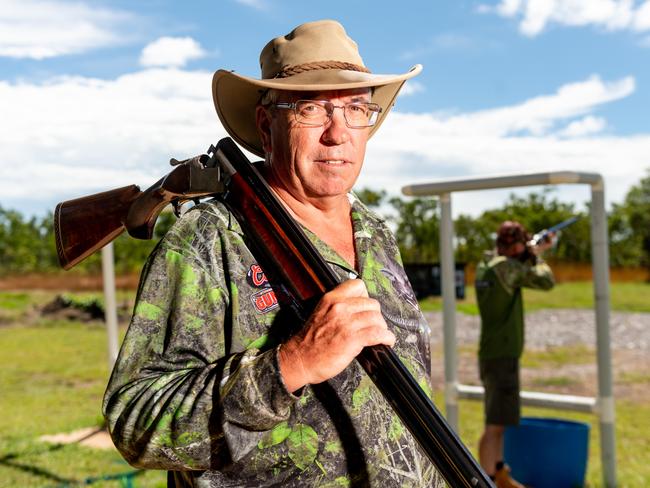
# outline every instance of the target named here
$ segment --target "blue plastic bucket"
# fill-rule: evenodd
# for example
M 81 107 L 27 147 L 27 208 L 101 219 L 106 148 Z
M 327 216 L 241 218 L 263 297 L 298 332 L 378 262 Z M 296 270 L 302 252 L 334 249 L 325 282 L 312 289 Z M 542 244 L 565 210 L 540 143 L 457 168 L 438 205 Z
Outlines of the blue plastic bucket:
M 510 426 L 506 428 L 504 442 L 504 460 L 511 466 L 513 479 L 533 488 L 570 488 L 583 487 L 588 457 L 589 425 L 585 423 L 548 418 L 523 417 L 519 426 Z

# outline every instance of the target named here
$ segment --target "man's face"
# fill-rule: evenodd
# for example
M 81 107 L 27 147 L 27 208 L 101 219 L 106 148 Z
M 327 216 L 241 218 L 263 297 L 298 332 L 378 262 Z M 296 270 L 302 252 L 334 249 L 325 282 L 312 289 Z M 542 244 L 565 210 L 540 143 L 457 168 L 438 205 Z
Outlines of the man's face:
M 261 133 L 265 152 L 271 152 L 271 172 L 269 178 L 273 186 L 289 192 L 295 198 L 299 200 L 337 196 L 345 194 L 350 190 L 356 181 L 362 167 L 370 128 L 351 128 L 346 125 L 343 109 L 334 109 L 331 119 L 322 126 L 306 126 L 296 121 L 293 110 L 275 108 L 263 109 L 258 107 L 258 129 Z M 323 100 L 332 102 L 336 107 L 351 102 L 370 102 L 370 89 L 357 89 L 351 90 L 316 92 L 281 92 L 278 102 L 294 102 L 298 100 Z
M 521 242 L 517 242 L 510 245 L 503 253 L 503 255 L 508 257 L 517 258 L 523 254 L 526 249 L 526 245 Z

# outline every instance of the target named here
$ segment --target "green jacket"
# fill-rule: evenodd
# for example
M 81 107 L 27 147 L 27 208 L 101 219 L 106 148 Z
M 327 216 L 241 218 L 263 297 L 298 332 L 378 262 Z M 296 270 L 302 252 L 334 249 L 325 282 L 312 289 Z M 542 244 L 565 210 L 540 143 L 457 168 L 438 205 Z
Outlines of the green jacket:
M 170 470 L 170 487 L 300 486 L 341 487 L 345 486 L 418 487 L 442 486 L 442 480 L 357 361 L 334 378 L 322 384 L 306 386 L 298 397 L 288 392 L 278 370 L 277 347 L 293 317 L 280 306 L 264 274 L 246 246 L 240 226 L 219 201 L 213 201 L 194 208 L 181 218 L 160 242 L 144 268 L 132 319 L 104 398 L 103 410 L 114 442 L 126 460 L 136 467 Z M 397 247 L 384 222 L 355 200 L 351 212 L 360 277 L 366 284 L 370 295 L 380 301 L 385 319 L 397 337 L 396 352 L 424 388 L 431 393 L 430 380 L 429 330 L 402 267 Z M 310 232 L 305 231 L 341 280 L 357 275 L 332 249 Z
M 519 358 L 523 352 L 524 340 L 524 321 L 523 304 L 521 288 L 525 287 L 548 290 L 554 286 L 554 280 L 551 268 L 540 259 L 537 264 L 523 263 L 517 259 L 496 255 L 492 252 L 486 252 L 484 259 L 478 266 L 476 271 L 475 288 L 481 319 L 481 329 L 479 355 L 480 359 L 509 358 Z

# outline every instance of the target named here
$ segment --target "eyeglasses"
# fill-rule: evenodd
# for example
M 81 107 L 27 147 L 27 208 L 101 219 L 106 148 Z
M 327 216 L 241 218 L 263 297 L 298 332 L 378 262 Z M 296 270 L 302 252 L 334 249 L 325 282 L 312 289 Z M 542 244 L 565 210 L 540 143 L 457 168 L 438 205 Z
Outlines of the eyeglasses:
M 341 106 L 334 105 L 332 102 L 316 100 L 299 100 L 292 103 L 284 102 L 280 102 L 273 104 L 274 107 L 293 110 L 296 122 L 309 126 L 322 126 L 330 121 L 335 108 L 343 109 L 344 116 L 347 126 L 351 128 L 364 128 L 374 126 L 382 109 L 378 104 L 367 102 L 353 102 L 347 103 Z

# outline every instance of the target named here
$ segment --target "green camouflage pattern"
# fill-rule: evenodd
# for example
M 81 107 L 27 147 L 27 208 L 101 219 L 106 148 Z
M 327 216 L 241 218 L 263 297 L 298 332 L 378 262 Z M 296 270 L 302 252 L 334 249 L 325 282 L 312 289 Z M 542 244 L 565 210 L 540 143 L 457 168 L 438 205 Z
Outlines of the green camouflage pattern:
M 357 361 L 326 383 L 305 386 L 297 396 L 288 392 L 279 373 L 277 347 L 297 321 L 277 300 L 261 269 L 247 247 L 240 226 L 220 201 L 212 201 L 195 207 L 178 220 L 152 253 L 144 269 L 131 322 L 105 394 L 103 408 L 114 443 L 127 461 L 136 467 L 169 470 L 169 486 L 185 487 L 298 486 L 337 487 L 443 487 L 442 479 Z M 305 232 L 341 280 L 359 276 L 366 284 L 370 295 L 381 303 L 382 311 L 397 340 L 394 350 L 430 396 L 429 328 L 406 277 L 395 241 L 384 222 L 351 196 L 358 273 L 306 228 Z
M 479 350 L 479 358 L 484 359 L 507 358 L 519 358 L 523 352 L 524 340 L 524 318 L 522 292 L 522 287 L 548 290 L 554 286 L 554 278 L 550 267 L 538 257 L 536 265 L 513 258 L 498 255 L 489 250 L 477 267 L 475 285 L 477 300 L 481 317 L 481 330 Z

